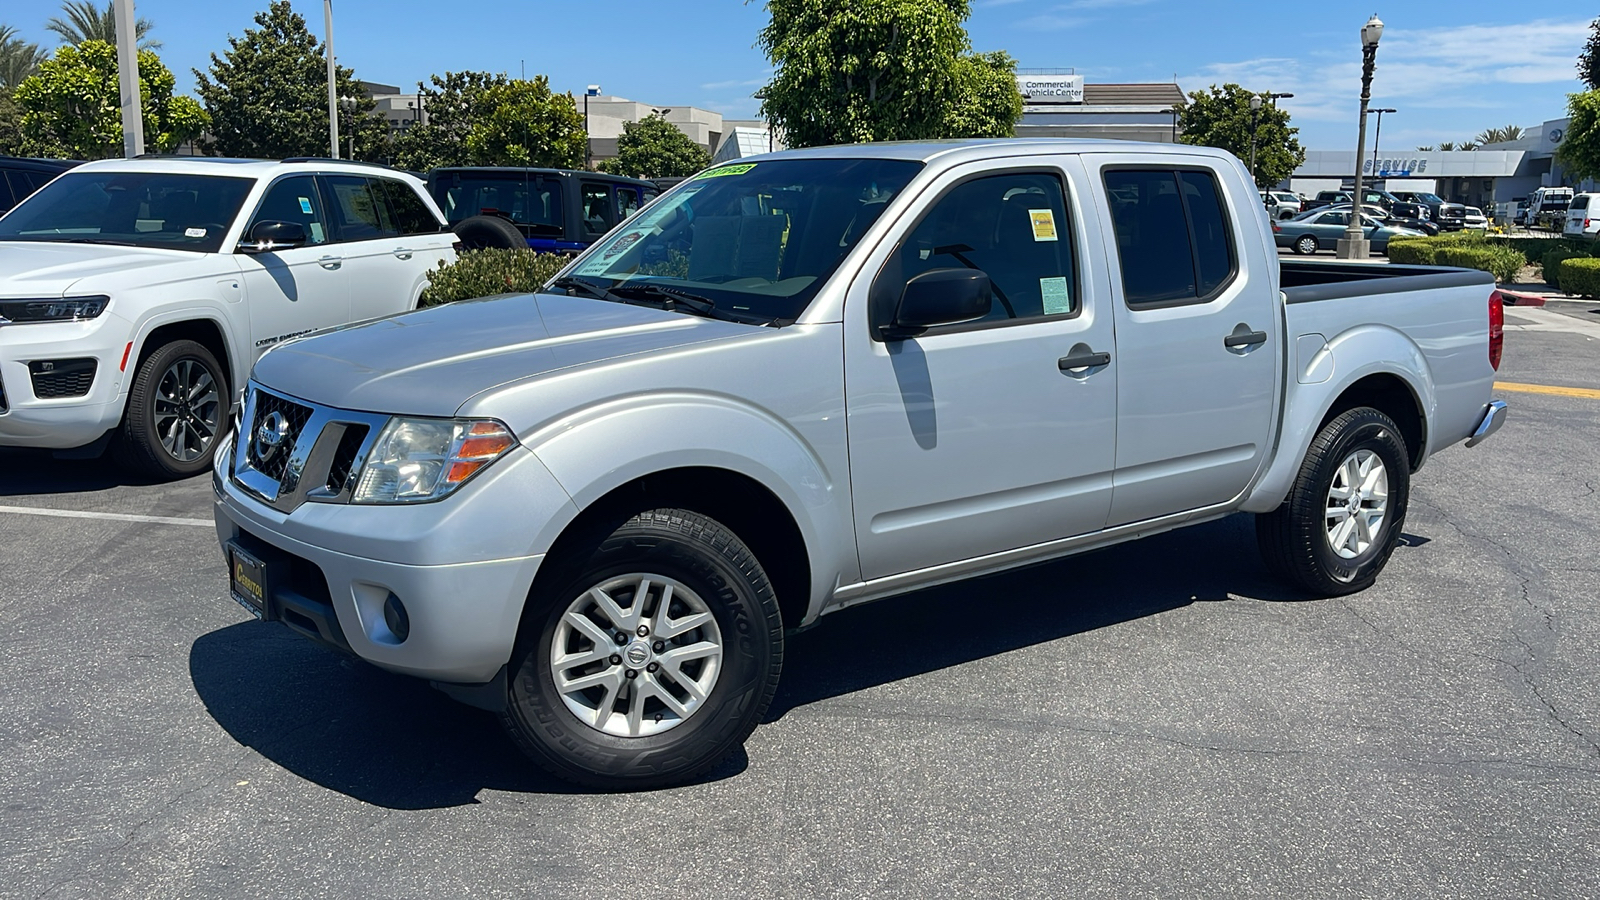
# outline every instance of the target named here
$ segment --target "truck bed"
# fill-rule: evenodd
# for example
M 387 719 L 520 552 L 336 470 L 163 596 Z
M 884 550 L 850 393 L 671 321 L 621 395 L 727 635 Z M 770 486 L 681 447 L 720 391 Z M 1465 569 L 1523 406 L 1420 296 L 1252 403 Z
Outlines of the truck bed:
M 1381 294 L 1411 292 L 1434 288 L 1480 286 L 1493 291 L 1494 279 L 1489 273 L 1476 270 L 1444 267 L 1346 262 L 1317 262 L 1284 259 L 1280 261 L 1280 286 L 1290 304 Z

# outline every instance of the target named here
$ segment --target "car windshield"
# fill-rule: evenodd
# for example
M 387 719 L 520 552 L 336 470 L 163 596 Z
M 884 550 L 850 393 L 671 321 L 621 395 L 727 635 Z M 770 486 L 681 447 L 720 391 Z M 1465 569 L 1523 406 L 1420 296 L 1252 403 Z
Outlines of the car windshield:
M 0 220 L 0 241 L 29 241 L 98 243 L 216 253 L 254 182 L 250 179 L 222 176 L 126 171 L 69 172 L 36 193 Z
M 451 224 L 479 215 L 502 215 L 507 217 L 527 235 L 560 236 L 564 233 L 560 177 L 512 171 L 495 173 L 465 171 L 439 173 L 433 185 L 433 195 Z
M 1443 202 L 1442 198 L 1432 193 L 1418 193 L 1411 196 L 1417 200 L 1425 203 L 1434 204 Z
M 718 310 L 746 319 L 785 324 L 795 321 L 846 254 L 922 166 L 918 162 L 877 159 L 801 159 L 738 163 L 710 169 L 674 189 L 598 244 L 570 276 L 614 292 L 662 288 L 712 301 Z

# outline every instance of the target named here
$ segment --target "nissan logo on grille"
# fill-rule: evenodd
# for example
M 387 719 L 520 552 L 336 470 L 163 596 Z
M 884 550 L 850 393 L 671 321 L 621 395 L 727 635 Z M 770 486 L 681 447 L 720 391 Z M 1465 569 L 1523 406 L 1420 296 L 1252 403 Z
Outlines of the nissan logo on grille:
M 285 441 L 289 431 L 288 419 L 280 411 L 274 411 L 263 420 L 256 431 L 254 439 L 256 453 L 259 459 L 265 460 L 271 457 Z

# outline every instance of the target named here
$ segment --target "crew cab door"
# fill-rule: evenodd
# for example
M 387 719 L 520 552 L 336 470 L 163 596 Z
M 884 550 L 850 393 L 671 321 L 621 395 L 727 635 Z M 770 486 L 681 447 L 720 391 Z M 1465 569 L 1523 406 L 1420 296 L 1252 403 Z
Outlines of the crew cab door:
M 1086 155 L 1101 201 L 1097 205 L 1113 270 L 1112 284 L 1119 362 L 1115 485 L 1108 524 L 1114 526 L 1225 502 L 1243 491 L 1267 457 L 1276 418 L 1282 349 L 1276 289 L 1258 214 L 1229 200 L 1254 194 L 1235 167 L 1195 157 Z
M 845 299 L 845 380 L 853 510 L 863 577 L 871 579 L 1009 550 L 1103 528 L 1111 497 L 1117 379 L 1120 368 L 1106 305 L 1098 223 L 1083 215 L 1084 173 L 1072 157 L 1042 158 L 998 170 L 992 162 L 953 169 L 922 194 L 927 199 L 868 261 Z M 983 270 L 995 286 L 995 303 L 981 320 L 935 327 L 915 336 L 892 340 L 882 336 L 908 281 L 919 274 L 940 268 Z
M 450 238 L 440 232 L 438 224 L 411 187 L 393 179 L 346 174 L 321 175 L 328 187 L 335 235 L 345 259 L 345 274 L 350 286 L 351 320 L 360 321 L 412 309 L 429 259 L 442 259 Z
M 251 340 L 257 355 L 275 343 L 307 332 L 348 322 L 350 318 L 349 284 L 340 247 L 332 242 L 329 221 L 314 175 L 288 175 L 270 184 L 242 232 L 246 241 L 255 225 L 264 221 L 297 222 L 304 227 L 308 241 L 304 246 L 268 252 L 238 254 L 249 313 Z

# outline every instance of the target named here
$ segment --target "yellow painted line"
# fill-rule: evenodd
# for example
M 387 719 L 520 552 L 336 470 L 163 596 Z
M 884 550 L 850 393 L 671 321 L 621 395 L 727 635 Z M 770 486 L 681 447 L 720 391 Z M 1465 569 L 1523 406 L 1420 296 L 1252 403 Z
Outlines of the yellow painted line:
M 1494 388 L 1498 390 L 1592 399 L 1600 399 L 1600 389 L 1583 388 L 1507 382 L 1494 382 Z

